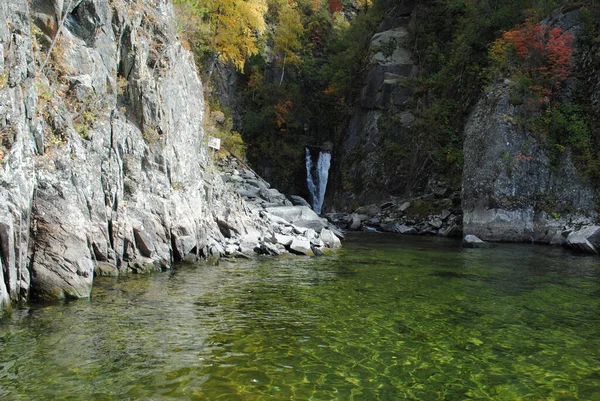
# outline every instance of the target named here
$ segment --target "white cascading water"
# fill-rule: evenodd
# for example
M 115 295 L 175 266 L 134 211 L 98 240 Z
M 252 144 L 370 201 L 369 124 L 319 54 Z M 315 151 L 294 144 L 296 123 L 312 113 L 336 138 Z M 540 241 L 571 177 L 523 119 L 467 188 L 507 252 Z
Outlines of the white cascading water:
M 307 181 L 307 185 L 311 198 L 311 202 L 313 209 L 317 214 L 321 213 L 323 203 L 328 180 L 328 176 L 331 160 L 331 152 L 320 152 L 317 163 L 316 168 L 313 168 L 313 163 L 311 154 L 309 149 L 306 147 L 306 161 Z

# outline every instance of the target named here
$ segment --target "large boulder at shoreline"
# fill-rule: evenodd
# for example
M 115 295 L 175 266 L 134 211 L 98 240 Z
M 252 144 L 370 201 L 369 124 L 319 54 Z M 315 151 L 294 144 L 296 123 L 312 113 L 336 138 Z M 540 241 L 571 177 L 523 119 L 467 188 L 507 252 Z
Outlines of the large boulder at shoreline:
M 574 250 L 586 253 L 595 254 L 600 254 L 600 226 L 590 226 L 570 233 L 567 238 L 565 246 Z
M 332 231 L 328 229 L 322 229 L 320 233 L 320 237 L 321 239 L 328 248 L 337 248 L 341 247 L 341 242 L 337 235 Z
M 574 227 L 569 227 L 575 219 L 590 218 L 586 225 L 597 219 L 595 189 L 569 145 L 557 152 L 545 136 L 528 129 L 524 121 L 533 121 L 543 115 L 544 107 L 532 110 L 528 103 L 514 102 L 514 88 L 519 84 L 509 79 L 494 83 L 485 89 L 466 122 L 464 132 L 463 153 L 464 157 L 462 187 L 463 224 L 465 231 L 491 241 L 550 243 L 561 239 L 561 233 Z M 550 26 L 570 30 L 575 36 L 582 31 L 576 7 L 565 14 L 556 13 L 544 23 Z M 595 71 L 588 71 L 585 75 L 586 81 L 569 80 L 566 90 L 561 92 L 560 97 L 566 101 L 575 87 L 597 87 L 600 75 Z M 587 58 L 598 52 L 577 38 L 573 44 L 582 47 L 575 50 L 582 56 L 574 59 L 577 64 L 573 70 L 587 69 L 593 65 Z
M 290 252 L 297 254 L 301 254 L 309 256 L 313 256 L 314 254 L 309 240 L 305 238 L 294 238 L 292 242 L 289 246 Z

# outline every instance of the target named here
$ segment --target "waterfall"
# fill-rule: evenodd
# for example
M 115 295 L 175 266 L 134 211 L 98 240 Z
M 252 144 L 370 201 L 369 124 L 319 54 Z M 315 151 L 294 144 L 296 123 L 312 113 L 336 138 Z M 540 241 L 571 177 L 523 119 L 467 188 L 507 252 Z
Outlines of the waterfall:
M 320 215 L 325 195 L 328 180 L 328 176 L 331 160 L 331 152 L 320 152 L 316 166 L 314 166 L 312 156 L 309 149 L 307 147 L 305 151 L 306 156 L 307 186 L 310 194 L 313 210 Z

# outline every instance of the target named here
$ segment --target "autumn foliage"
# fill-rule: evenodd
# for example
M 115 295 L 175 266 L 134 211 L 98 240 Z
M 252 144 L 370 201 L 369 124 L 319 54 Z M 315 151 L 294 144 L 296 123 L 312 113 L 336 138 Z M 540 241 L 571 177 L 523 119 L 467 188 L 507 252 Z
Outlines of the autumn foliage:
M 331 14 L 335 13 L 336 12 L 342 12 L 343 10 L 343 5 L 342 5 L 340 0 L 329 0 L 329 10 Z
M 287 122 L 290 117 L 290 113 L 294 103 L 290 100 L 284 100 L 277 103 L 274 107 L 276 114 L 276 126 L 279 131 L 286 131 L 287 127 Z
M 573 64 L 572 57 L 572 49 L 573 35 L 557 27 L 554 28 L 528 20 L 518 28 L 504 33 L 502 37 L 494 42 L 491 48 L 491 55 L 509 75 L 521 74 L 529 80 L 529 88 L 540 102 L 547 102 L 549 98 L 559 90 L 570 75 Z

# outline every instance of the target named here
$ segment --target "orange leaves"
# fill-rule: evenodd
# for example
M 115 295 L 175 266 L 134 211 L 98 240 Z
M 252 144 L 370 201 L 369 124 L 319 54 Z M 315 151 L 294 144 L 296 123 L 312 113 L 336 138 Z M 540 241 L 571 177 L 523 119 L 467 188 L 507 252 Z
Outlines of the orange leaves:
M 290 100 L 286 100 L 278 103 L 274 107 L 276 114 L 276 124 L 277 128 L 281 131 L 285 131 L 287 128 L 287 119 L 289 118 L 290 112 L 293 106 L 293 102 Z

